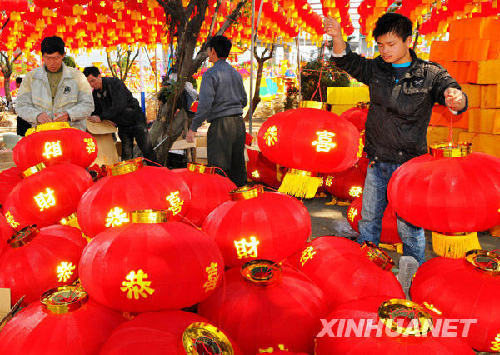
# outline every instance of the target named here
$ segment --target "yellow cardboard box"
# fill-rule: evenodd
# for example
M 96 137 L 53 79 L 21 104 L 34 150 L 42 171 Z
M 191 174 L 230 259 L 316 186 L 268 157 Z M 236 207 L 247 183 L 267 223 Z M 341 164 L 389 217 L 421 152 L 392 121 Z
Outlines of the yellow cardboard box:
M 368 102 L 370 99 L 369 94 L 369 90 L 368 86 L 364 86 L 358 87 L 327 87 L 327 103 L 334 105 L 351 105 L 351 107 L 355 104 L 359 102 Z

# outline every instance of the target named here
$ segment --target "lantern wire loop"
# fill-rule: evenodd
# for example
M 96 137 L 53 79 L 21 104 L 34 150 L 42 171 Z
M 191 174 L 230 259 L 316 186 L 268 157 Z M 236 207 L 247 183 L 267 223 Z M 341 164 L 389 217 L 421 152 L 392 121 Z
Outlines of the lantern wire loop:
M 231 343 L 225 334 L 216 327 L 211 324 L 203 322 L 194 322 L 185 329 L 182 335 L 182 341 L 184 349 L 188 355 L 205 354 L 210 354 L 233 355 L 234 351 Z
M 241 274 L 244 279 L 249 282 L 256 285 L 265 286 L 275 283 L 281 279 L 281 273 L 282 269 L 280 264 L 272 261 L 263 259 L 255 260 L 244 263 L 240 271 Z
M 370 261 L 371 261 L 381 268 L 386 271 L 390 271 L 395 264 L 393 260 L 386 252 L 382 250 L 373 243 L 366 241 L 361 244 L 360 248 L 366 255 Z
M 263 193 L 264 193 L 264 189 L 263 185 L 258 185 L 250 186 L 246 185 L 242 187 L 240 187 L 230 192 L 231 197 L 232 201 L 238 201 L 252 199 L 257 197 Z
M 28 129 L 25 135 L 26 136 L 28 136 L 34 133 L 45 131 L 49 131 L 65 129 L 77 129 L 72 127 L 71 127 L 68 122 L 49 122 L 41 124 L 40 124 L 35 127 L 31 128 Z
M 467 252 L 465 257 L 466 261 L 470 263 L 473 267 L 483 272 L 485 272 L 493 276 L 500 276 L 500 254 L 493 251 L 481 250 L 471 250 Z
M 144 166 L 144 159 L 141 157 L 140 157 L 132 159 L 117 163 L 107 167 L 107 174 L 113 176 L 115 176 L 127 174 L 136 171 Z
M 435 157 L 463 157 L 467 156 L 471 153 L 472 143 L 468 142 L 461 142 L 456 145 L 452 145 L 451 143 L 435 144 L 430 147 L 430 154 Z
M 88 293 L 82 289 L 81 286 L 72 286 L 63 286 L 51 289 L 42 294 L 41 298 L 41 302 L 44 308 L 54 314 L 64 314 L 75 311 L 84 305 L 88 300 Z
M 145 210 L 138 210 L 130 212 L 130 217 L 131 223 L 153 224 L 164 223 L 168 222 L 169 214 L 167 210 L 157 210 L 147 209 Z
M 38 235 L 40 231 L 39 230 L 36 225 L 33 224 L 25 227 L 19 231 L 13 234 L 7 241 L 8 244 L 13 248 L 18 248 L 28 244 L 30 242 Z
M 381 304 L 378 310 L 378 316 L 380 321 L 388 328 L 402 335 L 407 335 L 420 336 L 427 333 L 432 330 L 433 324 L 433 318 L 427 311 L 425 308 L 418 304 L 409 300 L 397 299 L 391 299 Z M 411 326 L 404 326 L 409 324 Z
M 31 167 L 30 167 L 22 172 L 23 177 L 26 178 L 35 174 L 41 171 L 46 168 L 46 165 L 42 162 L 41 162 L 37 164 Z

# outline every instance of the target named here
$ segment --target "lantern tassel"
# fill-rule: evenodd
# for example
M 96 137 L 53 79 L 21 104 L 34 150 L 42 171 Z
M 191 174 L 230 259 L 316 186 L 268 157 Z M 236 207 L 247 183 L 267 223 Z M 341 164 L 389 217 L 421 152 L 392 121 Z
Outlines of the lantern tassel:
M 322 184 L 322 177 L 317 177 L 311 176 L 312 174 L 307 172 L 296 170 L 291 170 L 286 174 L 278 191 L 284 193 L 297 197 L 302 198 L 314 198 L 318 189 Z
M 458 235 L 450 235 L 432 232 L 432 243 L 434 252 L 439 255 L 444 257 L 453 258 L 457 259 L 465 257 L 466 252 L 470 250 L 477 249 L 482 249 L 478 241 L 477 232 L 467 233 L 462 234 Z

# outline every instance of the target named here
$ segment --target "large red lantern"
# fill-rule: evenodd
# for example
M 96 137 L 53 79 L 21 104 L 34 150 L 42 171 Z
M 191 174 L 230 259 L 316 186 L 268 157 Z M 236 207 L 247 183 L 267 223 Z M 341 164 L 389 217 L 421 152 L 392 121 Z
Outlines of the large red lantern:
M 478 322 L 471 325 L 467 339 L 469 343 L 476 351 L 493 352 L 500 352 L 500 304 L 497 297 L 491 296 L 500 294 L 500 254 L 483 250 L 474 250 L 468 252 L 465 258 L 459 259 L 453 259 L 440 257 L 434 258 L 424 263 L 418 270 L 413 280 L 410 292 L 413 299 L 417 302 L 431 304 L 447 318 L 458 319 L 474 319 Z
M 1 213 L 0 215 L 0 256 L 1 256 L 3 252 L 7 247 L 8 246 L 7 242 L 14 233 L 15 232 L 7 222 L 5 218 Z
M 368 109 L 365 105 L 361 105 L 358 107 L 354 107 L 347 110 L 343 112 L 340 116 L 340 117 L 345 119 L 350 122 L 357 128 L 359 132 L 361 132 L 366 129 L 365 128 L 366 121 L 367 119 Z
M 21 176 L 22 170 L 17 167 L 12 167 L 1 172 L 0 173 L 0 208 L 4 204 L 9 194 L 13 189 L 22 179 L 22 174 Z
M 34 224 L 41 227 L 57 223 L 62 219 L 75 212 L 82 195 L 92 184 L 92 179 L 90 175 L 85 169 L 73 164 L 63 163 L 45 168 L 43 163 L 32 171 L 31 169 L 24 172 L 26 177 L 22 182 L 18 183 L 9 195 L 5 203 L 3 211 L 8 222 L 14 229 L 19 230 L 24 227 Z
M 26 136 L 19 141 L 13 149 L 13 160 L 20 169 L 24 170 L 43 162 L 48 166 L 62 162 L 68 162 L 86 168 L 97 158 L 97 143 L 95 139 L 91 134 L 75 128 L 70 127 L 67 122 L 51 122 L 39 125 L 31 131 L 28 131 Z
M 362 195 L 366 174 L 366 165 L 359 166 L 357 164 L 343 172 L 330 174 L 324 178 L 325 187 L 327 192 L 340 199 L 346 201 L 351 201 Z
M 248 261 L 258 259 L 266 259 L 280 262 L 303 247 L 311 232 L 311 223 L 309 213 L 303 204 L 294 198 L 280 193 L 264 192 L 262 186 L 257 186 L 252 188 L 243 187 L 231 193 L 232 201 L 225 202 L 208 215 L 202 228 L 206 233 L 214 238 L 221 249 L 226 266 L 239 266 Z
M 178 309 L 192 305 L 204 299 L 219 285 L 224 267 L 222 256 L 215 242 L 204 233 L 188 225 L 178 222 L 166 222 L 166 211 L 138 211 L 131 214 L 133 223 L 119 228 L 111 228 L 97 235 L 87 246 L 83 252 L 79 268 L 81 282 L 91 297 L 100 303 L 114 309 L 131 312 L 156 311 L 166 309 Z
M 238 187 L 228 178 L 215 173 L 215 168 L 197 164 L 189 163 L 187 169 L 176 169 L 172 171 L 178 173 L 187 184 L 190 190 L 192 196 L 197 198 L 191 202 L 188 212 L 182 216 L 200 228 L 208 214 L 213 211 L 216 207 L 230 199 L 230 192 Z
M 139 314 L 132 320 L 121 325 L 115 329 L 101 350 L 100 355 L 130 355 L 142 353 L 147 345 L 147 355 L 163 355 L 167 353 L 182 355 L 193 354 L 241 354 L 236 344 L 224 333 L 204 318 L 196 314 L 179 311 L 164 311 L 162 312 L 151 312 Z
M 99 305 L 88 298 L 87 294 L 80 288 L 72 286 L 63 286 L 46 292 L 42 295 L 41 302 L 34 302 L 14 316 L 6 325 L 0 333 L 0 353 L 12 355 L 43 354 L 59 355 L 70 354 L 97 354 L 104 343 L 111 333 L 124 319 L 120 314 Z
M 312 198 L 321 184 L 321 178 L 312 176 L 319 172 L 329 173 L 342 171 L 354 165 L 362 153 L 362 145 L 359 132 L 351 123 L 330 112 L 311 108 L 299 108 L 278 113 L 269 118 L 261 127 L 258 134 L 258 145 L 263 154 L 270 160 L 281 165 L 292 169 L 285 177 L 279 190 L 300 197 Z
M 11 288 L 13 300 L 17 300 L 25 294 L 25 301 L 29 303 L 38 299 L 42 293 L 51 288 L 72 283 L 77 277 L 77 268 L 82 251 L 86 243 L 78 229 L 69 226 L 56 225 L 39 229 L 35 227 L 29 227 L 16 233 L 9 239 L 7 248 L 0 258 L 0 287 Z
M 130 211 L 151 209 L 156 210 L 169 210 L 172 216 L 172 220 L 180 220 L 183 214 L 187 212 L 189 201 L 191 197 L 188 186 L 179 175 L 166 168 L 144 166 L 142 158 L 138 158 L 116 164 L 109 168 L 109 176 L 102 178 L 91 187 L 81 198 L 77 211 L 78 221 L 84 234 L 90 238 L 107 228 L 118 227 L 130 222 Z
M 226 271 L 224 285 L 217 290 L 206 300 L 199 305 L 199 313 L 227 332 L 237 343 L 245 354 L 255 354 L 264 349 L 270 348 L 276 350 L 282 347 L 291 351 L 313 353 L 313 339 L 320 327 L 320 319 L 326 311 L 324 296 L 320 289 L 309 280 L 305 275 L 286 266 L 282 267 L 271 262 L 259 260 L 255 260 L 246 264 L 241 268 L 234 268 Z
M 323 328 L 316 337 L 315 355 L 344 354 L 360 355 L 369 354 L 415 354 L 419 355 L 436 354 L 446 354 L 450 355 L 461 354 L 475 354 L 463 339 L 450 336 L 452 328 L 447 326 L 445 320 L 439 319 L 439 315 L 426 307 L 404 299 L 393 299 L 378 296 L 376 297 L 368 297 L 341 305 L 326 317 Z
M 412 159 L 401 166 L 393 175 L 388 186 L 388 197 L 397 215 L 415 225 L 433 231 L 433 248 L 439 255 L 459 258 L 464 256 L 466 251 L 480 248 L 476 231 L 486 230 L 500 223 L 500 158 L 481 153 L 470 153 L 470 144 L 462 144 L 456 147 L 444 145 L 431 149 L 431 153 Z M 453 233 L 469 233 L 473 231 L 472 235 L 453 235 Z
M 267 159 L 260 151 L 252 149 L 247 149 L 248 160 L 247 165 L 247 175 L 248 179 L 254 182 L 259 183 L 275 188 L 279 188 L 282 180 L 282 177 L 285 172 L 286 168 L 283 168 Z
M 368 255 L 362 250 L 358 244 L 345 238 L 325 236 L 316 239 L 311 242 L 299 253 L 290 259 L 291 263 L 304 273 L 322 289 L 331 309 L 343 303 L 349 302 L 366 296 L 386 296 L 404 298 L 404 293 L 399 283 L 391 270 L 393 263 L 385 253 L 374 247 L 366 248 Z

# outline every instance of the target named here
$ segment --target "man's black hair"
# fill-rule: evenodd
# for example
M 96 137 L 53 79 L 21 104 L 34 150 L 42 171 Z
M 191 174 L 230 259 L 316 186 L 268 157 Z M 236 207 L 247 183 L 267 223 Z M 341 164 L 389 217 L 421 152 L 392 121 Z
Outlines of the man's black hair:
M 229 55 L 232 45 L 231 41 L 228 38 L 224 36 L 215 36 L 211 38 L 207 44 L 207 47 L 212 48 L 214 49 L 216 53 L 219 58 L 227 58 Z
M 21 84 L 23 79 L 21 78 L 23 77 L 17 77 L 16 79 L 16 83 L 19 84 Z
M 99 69 L 98 68 L 94 66 L 89 66 L 91 67 L 85 67 L 83 71 L 83 75 L 84 73 L 85 77 L 88 77 L 90 75 L 97 77 L 101 74 Z
M 373 31 L 373 36 L 377 41 L 377 38 L 388 33 L 393 33 L 399 37 L 404 41 L 410 36 L 412 36 L 412 23 L 410 19 L 400 14 L 396 13 L 387 13 L 378 18 L 375 27 Z
M 66 54 L 65 53 L 65 44 L 61 37 L 55 36 L 51 36 L 53 37 L 46 37 L 42 40 L 41 45 L 41 49 L 42 55 L 46 53 L 47 54 L 51 54 L 57 52 L 58 52 L 62 55 Z

